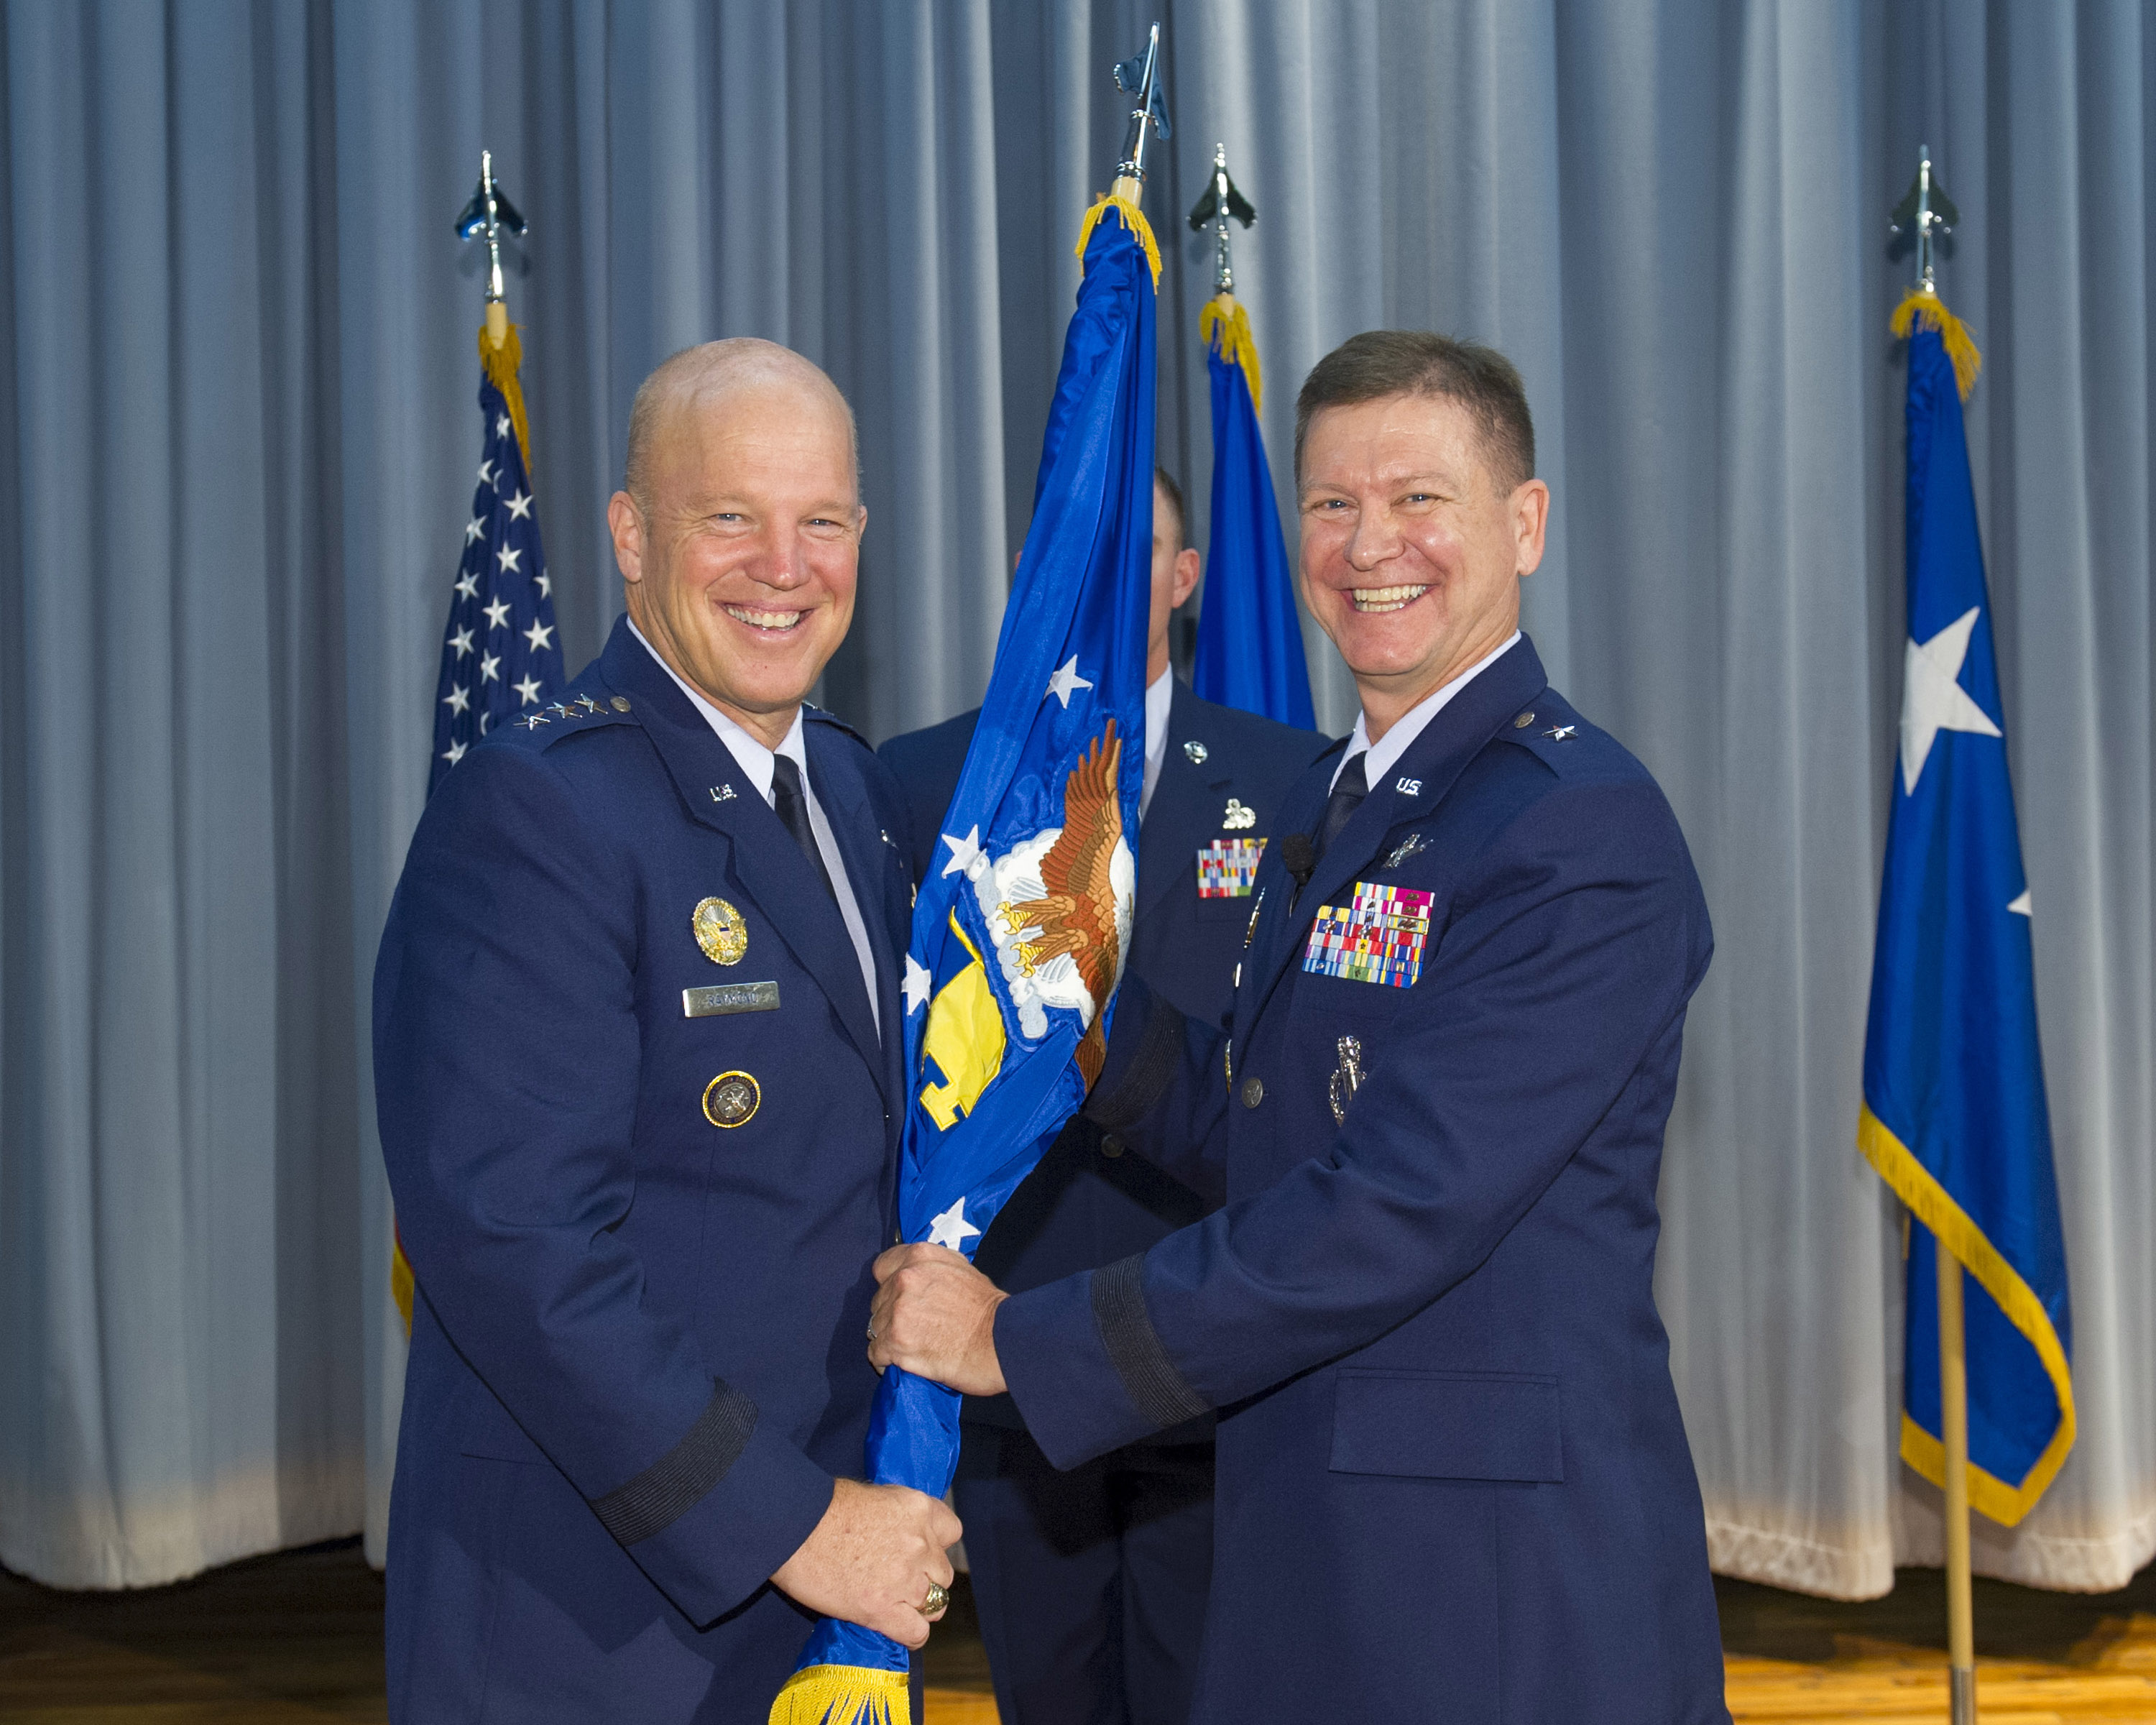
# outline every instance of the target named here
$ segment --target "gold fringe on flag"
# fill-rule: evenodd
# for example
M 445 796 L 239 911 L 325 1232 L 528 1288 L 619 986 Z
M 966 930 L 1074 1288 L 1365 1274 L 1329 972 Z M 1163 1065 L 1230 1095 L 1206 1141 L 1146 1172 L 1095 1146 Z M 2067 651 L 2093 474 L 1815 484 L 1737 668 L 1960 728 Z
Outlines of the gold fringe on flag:
M 1909 290 L 1894 312 L 1891 324 L 1892 333 L 1898 339 L 1907 339 L 1916 324 L 1938 332 L 1954 369 L 1959 396 L 1966 402 L 1980 369 L 1981 357 L 1966 326 L 1950 311 L 1935 290 L 1921 285 Z
M 479 334 L 478 347 L 485 376 L 506 399 L 527 475 L 532 467 L 527 422 L 519 376 L 521 363 L 520 326 L 511 323 L 499 347 L 494 345 L 484 326 Z
M 405 1336 L 408 1339 L 412 1332 L 416 1284 L 414 1274 L 401 1244 L 401 1238 L 393 1225 L 393 1251 L 390 1272 L 390 1286 L 395 1304 L 402 1317 Z
M 1207 302 L 1200 312 L 1200 340 L 1209 342 L 1224 361 L 1240 365 L 1247 379 L 1254 411 L 1261 410 L 1261 383 L 1259 357 L 1250 331 L 1246 311 L 1231 293 L 1223 292 Z
M 1118 213 L 1126 227 L 1139 239 L 1148 258 L 1156 292 L 1163 264 L 1153 233 L 1136 203 L 1111 193 L 1103 193 L 1089 209 L 1082 223 L 1075 252 L 1082 261 L 1092 230 L 1111 208 Z
M 862 1667 L 819 1665 L 796 1671 L 781 1689 L 769 1715 L 769 1725 L 911 1725 L 908 1673 Z

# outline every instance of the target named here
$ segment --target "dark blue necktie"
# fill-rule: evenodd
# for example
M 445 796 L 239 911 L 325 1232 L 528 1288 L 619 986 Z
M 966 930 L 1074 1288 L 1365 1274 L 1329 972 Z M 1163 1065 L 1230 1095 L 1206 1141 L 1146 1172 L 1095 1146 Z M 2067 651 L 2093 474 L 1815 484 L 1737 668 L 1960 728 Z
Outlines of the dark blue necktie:
M 811 824 L 805 792 L 799 768 L 792 758 L 783 754 L 774 754 L 773 794 L 774 812 L 811 863 L 825 891 L 835 900 L 836 895 Z

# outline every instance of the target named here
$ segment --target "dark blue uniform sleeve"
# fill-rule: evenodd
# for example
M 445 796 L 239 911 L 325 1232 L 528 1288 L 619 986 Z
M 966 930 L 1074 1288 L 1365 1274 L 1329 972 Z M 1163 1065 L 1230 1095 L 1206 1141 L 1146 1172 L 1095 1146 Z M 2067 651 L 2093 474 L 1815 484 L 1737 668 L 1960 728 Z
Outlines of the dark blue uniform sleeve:
M 559 773 L 536 751 L 482 747 L 445 780 L 423 819 L 392 909 L 374 980 L 377 1117 L 402 1236 L 420 1287 L 454 1345 L 528 1435 L 591 1503 L 598 1519 L 692 1622 L 707 1623 L 741 1603 L 798 1548 L 829 1506 L 834 1483 L 787 1438 L 761 1424 L 752 1399 L 715 1377 L 693 1336 L 643 1301 L 643 1267 L 614 1231 L 638 1195 L 630 1147 L 638 1096 L 640 1040 L 633 991 L 637 952 L 630 872 L 583 819 Z
M 1476 1269 L 1544 1192 L 1675 1024 L 1706 965 L 1705 911 L 1673 816 L 1650 783 L 1566 786 L 1532 803 L 1485 846 L 1454 898 L 1452 920 L 1337 1137 L 1266 1189 L 1169 1237 L 1143 1256 L 1012 1297 L 994 1321 L 998 1355 L 1019 1412 L 1051 1461 L 1066 1468 L 1200 1410 L 1244 1398 L 1370 1341 L 1428 1305 Z M 1191 1041 L 1132 1140 L 1148 1151 L 1226 1108 L 1226 1077 Z

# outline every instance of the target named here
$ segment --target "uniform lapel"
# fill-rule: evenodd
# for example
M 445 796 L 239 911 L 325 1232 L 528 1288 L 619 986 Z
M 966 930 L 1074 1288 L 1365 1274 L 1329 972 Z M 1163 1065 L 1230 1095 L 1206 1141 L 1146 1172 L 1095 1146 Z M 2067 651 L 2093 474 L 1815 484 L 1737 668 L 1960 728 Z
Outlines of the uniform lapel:
M 1219 760 L 1192 762 L 1183 745 L 1189 741 L 1206 742 L 1197 704 L 1178 680 L 1173 685 L 1168 728 L 1169 740 L 1159 776 L 1139 833 L 1137 915 L 1142 919 L 1195 864 L 1195 853 L 1219 826 L 1217 809 L 1232 778 Z
M 891 872 L 889 844 L 870 801 L 867 787 L 852 756 L 852 746 L 830 735 L 828 726 L 813 724 L 804 726 L 814 793 L 827 814 L 867 936 L 875 971 L 882 1030 L 879 1078 L 887 1102 L 896 1095 L 903 1034 L 898 988 L 900 950 L 894 947 L 888 890 Z M 847 957 L 853 960 L 850 937 L 847 939 Z M 875 1035 L 875 1019 L 867 1028 Z
M 629 631 L 625 619 L 618 624 L 602 660 L 608 686 L 628 696 L 693 819 L 728 837 L 732 868 L 743 889 L 824 993 L 880 1086 L 886 1084 L 885 1064 L 851 940 L 838 909 L 767 801 L 747 783 L 732 753 L 649 650 Z M 856 824 L 850 810 L 844 824 L 834 821 L 834 832 Z M 850 877 L 857 865 L 847 854 Z
M 1321 860 L 1309 883 L 1296 897 L 1293 915 L 1276 919 L 1256 966 L 1258 991 L 1246 1022 L 1253 1022 L 1289 963 L 1303 948 L 1302 935 L 1322 905 L 1340 904 L 1351 884 L 1370 870 L 1395 828 L 1433 816 L 1470 761 L 1547 687 L 1546 677 L 1531 642 L 1525 638 L 1461 690 L 1430 722 L 1391 769 L 1386 783 L 1375 786 Z M 1322 794 L 1308 814 L 1307 831 L 1324 804 Z

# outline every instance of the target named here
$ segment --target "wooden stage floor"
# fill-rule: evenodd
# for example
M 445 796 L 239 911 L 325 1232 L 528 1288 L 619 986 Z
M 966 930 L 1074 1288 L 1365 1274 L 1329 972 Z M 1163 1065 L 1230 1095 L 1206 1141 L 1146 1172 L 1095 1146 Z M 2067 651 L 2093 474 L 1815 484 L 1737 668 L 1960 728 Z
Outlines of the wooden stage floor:
M 54 1594 L 0 1571 L 0 1720 L 13 1725 L 313 1725 L 313 1722 L 385 1720 L 380 1641 L 382 1585 L 350 1542 L 239 1563 L 177 1586 L 121 1595 Z M 1718 1581 L 1732 1711 L 1738 1721 L 1806 1725 L 1851 1721 L 1944 1722 L 1943 1601 L 1938 1573 L 1911 1570 L 1887 1599 L 1856 1605 L 1820 1601 L 1742 1583 Z M 2118 1594 L 2092 1597 L 2040 1593 L 1994 1582 L 1976 1584 L 1980 1704 L 1983 1725 L 2156 1721 L 2156 1568 Z M 929 1725 L 997 1725 L 986 1666 L 963 1584 L 928 1656 Z

